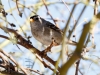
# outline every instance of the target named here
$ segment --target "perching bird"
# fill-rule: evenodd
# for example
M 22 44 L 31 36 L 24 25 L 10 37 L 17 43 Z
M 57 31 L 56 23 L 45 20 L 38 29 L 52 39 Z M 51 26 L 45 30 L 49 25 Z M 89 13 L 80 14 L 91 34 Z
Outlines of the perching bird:
M 31 31 L 33 35 L 33 37 L 44 45 L 48 46 L 52 43 L 53 39 L 56 45 L 60 45 L 62 43 L 63 33 L 58 27 L 48 21 L 47 21 L 39 16 L 40 15 L 35 15 L 31 17 L 30 16 L 30 21 Z M 69 40 L 66 38 L 66 42 L 67 44 L 76 45 L 77 43 L 73 41 Z

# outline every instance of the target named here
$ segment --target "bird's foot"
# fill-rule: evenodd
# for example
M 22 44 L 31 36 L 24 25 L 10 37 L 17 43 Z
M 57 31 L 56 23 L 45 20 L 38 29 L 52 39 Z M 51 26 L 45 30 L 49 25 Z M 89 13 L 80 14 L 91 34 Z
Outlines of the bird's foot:
M 47 52 L 50 52 L 52 47 L 56 44 L 55 43 L 53 39 L 52 42 L 50 45 L 51 46 L 49 46 L 44 50 L 42 51 L 43 57 L 46 56 Z

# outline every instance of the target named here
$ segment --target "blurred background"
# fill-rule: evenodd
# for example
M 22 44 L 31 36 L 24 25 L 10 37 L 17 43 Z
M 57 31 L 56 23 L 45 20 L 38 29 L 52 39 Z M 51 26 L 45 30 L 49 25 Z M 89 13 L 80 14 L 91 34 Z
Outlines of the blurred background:
M 32 43 L 33 46 L 37 49 L 41 51 L 45 49 L 46 47 L 43 45 L 32 36 L 30 28 L 30 17 L 36 14 L 40 15 L 43 18 L 51 22 L 56 25 L 63 31 L 70 16 L 73 7 L 76 3 L 76 6 L 72 15 L 70 21 L 68 25 L 68 31 L 66 32 L 66 36 L 67 38 L 70 33 L 70 29 L 71 31 L 75 23 L 78 20 L 75 30 L 73 31 L 71 36 L 70 39 L 74 41 L 78 42 L 80 38 L 84 25 L 84 24 L 88 23 L 92 19 L 94 15 L 95 1 L 91 0 L 45 0 L 46 6 L 43 2 L 43 0 L 0 0 L 0 5 L 1 3 L 0 10 L 2 7 L 7 14 L 5 17 L 1 11 L 0 16 L 0 24 L 1 24 L 6 27 L 16 30 L 17 30 L 18 33 L 27 40 L 29 39 Z M 84 53 L 83 58 L 81 58 L 79 66 L 79 70 L 78 75 L 100 75 L 100 35 L 100 22 L 97 22 L 94 27 L 93 30 L 94 31 L 89 34 L 88 33 L 89 39 L 87 45 L 88 49 L 89 48 L 87 52 Z M 29 68 L 37 71 L 45 75 L 52 75 L 53 73 L 53 71 L 48 68 L 47 68 L 36 58 L 35 54 L 31 53 L 30 50 L 27 49 L 23 46 L 17 44 L 16 41 L 12 40 L 8 40 L 4 38 L 0 38 L 0 49 L 4 50 L 6 52 L 11 56 L 21 65 L 27 68 Z M 51 49 L 51 52 L 48 52 L 47 55 L 52 59 L 55 61 L 57 61 L 60 54 L 61 48 L 61 46 L 56 46 Z M 66 74 L 67 75 L 75 75 L 76 69 L 76 65 L 74 62 Z M 68 54 L 73 53 L 76 47 L 74 46 L 68 45 Z M 0 29 L 0 35 L 4 35 L 10 37 L 10 35 L 4 31 L 5 30 Z M 99 0 L 98 2 L 98 7 L 97 5 L 98 12 L 100 11 Z M 69 58 L 66 54 L 65 60 L 68 61 Z M 81 18 L 80 16 L 79 21 L 78 18 L 79 16 L 82 11 Z M 31 74 L 37 75 L 39 74 L 34 72 Z M 11 37 L 13 37 L 15 35 L 11 34 Z M 61 66 L 61 62 L 57 65 Z M 15 27 L 10 25 L 10 24 L 15 25 Z M 51 64 L 49 65 L 54 68 Z M 93 45 L 94 45 L 92 48 L 90 47 Z M 50 63 L 46 61 L 47 60 L 44 60 L 48 63 Z M 81 10 L 83 10 L 84 7 L 84 11 Z M 46 7 L 47 5 L 47 9 Z M 48 13 L 49 11 L 49 15 Z M 32 38 L 29 38 L 30 37 Z

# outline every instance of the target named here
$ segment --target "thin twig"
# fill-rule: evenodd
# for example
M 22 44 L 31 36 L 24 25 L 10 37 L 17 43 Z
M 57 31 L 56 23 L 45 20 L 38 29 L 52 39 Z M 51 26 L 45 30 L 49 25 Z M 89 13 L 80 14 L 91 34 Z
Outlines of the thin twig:
M 44 75 L 38 71 L 28 68 L 26 68 L 26 70 L 34 72 L 40 75 Z
M 75 75 L 78 75 L 78 71 L 80 62 L 80 58 L 76 63 L 76 68 Z
M 19 0 L 16 0 L 16 6 L 20 17 L 22 17 L 22 14 L 19 9 L 17 1 Z
M 45 5 L 47 12 L 50 16 L 51 18 L 54 22 L 57 27 L 58 27 L 55 20 L 53 18 L 49 11 L 49 10 L 46 4 L 45 0 L 42 0 L 44 5 Z
M 71 13 L 71 12 L 69 8 L 66 3 L 67 2 L 65 2 L 62 0 L 61 0 L 67 8 L 70 13 Z M 75 20 L 73 14 L 71 16 L 73 20 L 73 24 L 75 24 Z
M 99 4 L 98 0 L 93 1 L 95 2 L 94 9 L 94 15 L 97 15 L 98 9 L 98 2 Z
M 85 10 L 87 6 L 85 4 L 84 6 L 76 22 L 75 23 L 75 24 L 73 28 L 69 34 L 68 37 L 69 40 L 71 36 L 73 31 L 75 30 L 76 26 L 80 19 Z

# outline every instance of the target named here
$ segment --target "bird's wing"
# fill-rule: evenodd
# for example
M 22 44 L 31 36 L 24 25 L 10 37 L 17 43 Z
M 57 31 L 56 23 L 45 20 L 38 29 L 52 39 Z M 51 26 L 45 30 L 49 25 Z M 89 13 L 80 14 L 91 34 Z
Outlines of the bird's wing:
M 46 22 L 46 26 L 50 28 L 55 31 L 60 32 L 62 35 L 63 33 L 63 31 L 62 31 L 56 26 L 48 21 Z

